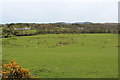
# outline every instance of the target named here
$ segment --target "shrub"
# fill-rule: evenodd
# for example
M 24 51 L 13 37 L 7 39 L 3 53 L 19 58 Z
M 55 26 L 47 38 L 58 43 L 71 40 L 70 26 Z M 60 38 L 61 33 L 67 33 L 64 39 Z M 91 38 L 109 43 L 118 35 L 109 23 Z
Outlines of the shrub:
M 5 78 L 15 78 L 13 79 L 17 78 L 15 79 L 21 78 L 19 79 L 24 78 L 30 78 L 30 73 L 28 69 L 25 69 L 23 68 L 14 61 L 16 60 L 12 60 L 9 64 L 4 64 L 2 67 L 2 77 Z

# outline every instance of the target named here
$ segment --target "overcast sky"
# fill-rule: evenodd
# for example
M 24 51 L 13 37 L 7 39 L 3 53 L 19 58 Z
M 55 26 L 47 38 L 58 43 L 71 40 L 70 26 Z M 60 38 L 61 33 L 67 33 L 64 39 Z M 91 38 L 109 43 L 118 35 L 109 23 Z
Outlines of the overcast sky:
M 107 22 L 117 22 L 118 20 L 118 0 L 5 0 L 1 1 L 1 9 L 0 13 L 2 13 L 1 15 L 2 19 L 2 23 L 24 23 L 28 22 L 37 23 L 42 23 L 59 22 L 85 22 L 85 21 L 102 23 Z

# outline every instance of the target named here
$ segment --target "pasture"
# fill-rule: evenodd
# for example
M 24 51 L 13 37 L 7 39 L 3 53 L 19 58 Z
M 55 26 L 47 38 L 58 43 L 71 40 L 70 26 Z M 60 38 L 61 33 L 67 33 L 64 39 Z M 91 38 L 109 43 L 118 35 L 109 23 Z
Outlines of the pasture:
M 24 68 L 28 68 L 33 76 L 35 77 L 46 78 L 117 78 L 118 76 L 118 38 L 116 34 L 69 34 L 41 34 L 43 35 L 30 36 L 26 36 L 10 38 L 4 38 L 3 41 L 3 55 L 2 53 L 3 58 L 3 62 L 4 64 L 7 63 L 15 58 L 17 63 L 21 65 Z

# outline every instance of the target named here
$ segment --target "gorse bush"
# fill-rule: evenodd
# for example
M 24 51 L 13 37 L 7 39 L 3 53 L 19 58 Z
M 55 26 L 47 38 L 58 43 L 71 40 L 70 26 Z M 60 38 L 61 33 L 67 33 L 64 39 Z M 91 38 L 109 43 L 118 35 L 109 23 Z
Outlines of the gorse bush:
M 24 78 L 30 78 L 30 73 L 28 69 L 25 69 L 23 68 L 14 61 L 16 60 L 12 60 L 9 64 L 4 64 L 2 67 L 2 77 L 5 78 L 14 78 L 18 79 L 19 77 L 19 79 Z

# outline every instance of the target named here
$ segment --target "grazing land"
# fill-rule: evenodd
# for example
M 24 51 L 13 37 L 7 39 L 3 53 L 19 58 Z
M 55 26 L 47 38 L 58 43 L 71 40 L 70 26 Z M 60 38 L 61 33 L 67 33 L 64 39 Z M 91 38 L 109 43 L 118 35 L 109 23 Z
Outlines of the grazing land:
M 117 34 L 40 34 L 42 35 L 28 36 L 15 37 L 7 38 L 3 38 L 3 64 L 7 63 L 13 59 L 15 58 L 17 63 L 21 65 L 22 67 L 27 68 L 29 69 L 32 75 L 32 76 L 36 77 L 45 78 L 117 78 L 118 76 L 118 39 Z

